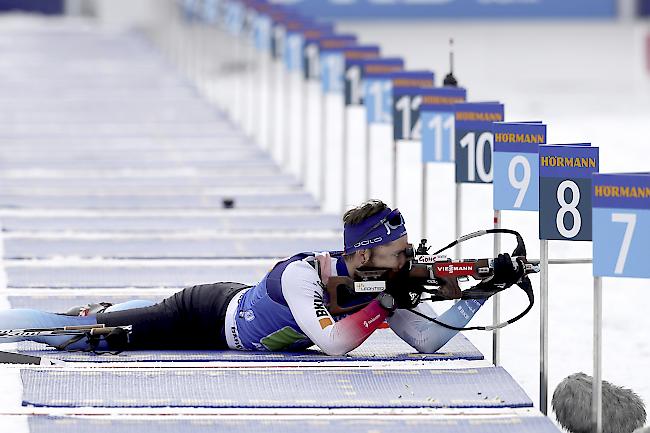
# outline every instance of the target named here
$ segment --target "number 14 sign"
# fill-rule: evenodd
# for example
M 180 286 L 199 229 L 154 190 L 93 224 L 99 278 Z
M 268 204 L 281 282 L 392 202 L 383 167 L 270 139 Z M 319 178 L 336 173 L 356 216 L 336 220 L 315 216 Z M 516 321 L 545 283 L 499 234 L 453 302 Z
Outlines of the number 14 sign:
M 593 218 L 593 272 L 595 276 L 632 277 L 650 278 L 650 268 L 647 263 L 648 244 L 650 243 L 650 173 L 627 173 L 625 174 L 594 174 L 592 182 Z

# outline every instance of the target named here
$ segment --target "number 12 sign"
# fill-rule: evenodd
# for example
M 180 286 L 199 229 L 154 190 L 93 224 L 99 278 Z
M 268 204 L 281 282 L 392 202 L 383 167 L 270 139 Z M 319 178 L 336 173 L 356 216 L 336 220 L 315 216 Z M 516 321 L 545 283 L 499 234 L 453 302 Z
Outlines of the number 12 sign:
M 650 267 L 647 263 L 648 244 L 650 243 L 650 173 L 626 173 L 624 174 L 594 174 L 592 181 L 593 221 L 593 272 L 595 276 L 630 277 L 650 278 Z
M 494 155 L 493 204 L 495 210 L 517 210 L 534 211 L 538 210 L 539 200 L 539 172 L 538 161 L 539 145 L 546 143 L 546 125 L 534 122 L 518 123 L 504 123 L 493 123 L 494 137 Z
M 599 162 L 599 153 L 597 148 L 586 145 L 545 145 L 539 147 L 539 221 L 540 239 L 553 240 L 592 240 L 591 199 L 591 181 L 592 173 L 598 172 Z

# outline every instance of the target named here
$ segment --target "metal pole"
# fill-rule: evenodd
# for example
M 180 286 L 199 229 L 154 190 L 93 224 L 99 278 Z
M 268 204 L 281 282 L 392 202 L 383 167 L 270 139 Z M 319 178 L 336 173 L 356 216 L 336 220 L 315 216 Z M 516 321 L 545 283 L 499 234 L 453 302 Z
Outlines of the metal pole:
M 422 185 L 421 208 L 421 238 L 427 238 L 427 176 L 427 163 L 422 163 Z
M 540 243 L 540 411 L 547 416 L 548 400 L 548 240 L 541 240 Z
M 308 126 L 310 121 L 309 110 L 309 78 L 301 80 L 302 100 L 302 105 L 303 125 L 301 141 L 302 141 L 301 146 L 303 146 L 303 150 L 301 154 L 301 177 L 300 177 L 303 186 L 307 186 L 308 182 L 308 159 L 310 156 L 308 145 L 309 141 L 309 130 Z
M 397 206 L 397 140 L 393 140 L 392 155 L 392 199 L 391 204 L 393 208 Z
M 322 89 L 320 94 L 321 100 L 321 113 L 320 132 L 321 139 L 320 142 L 321 147 L 319 150 L 320 166 L 319 193 L 318 195 L 320 199 L 321 208 L 326 204 L 326 170 L 327 166 L 325 161 L 327 156 L 326 149 L 326 141 L 327 135 L 326 130 L 326 126 L 328 122 L 327 115 L 327 95 Z
M 370 132 L 371 130 L 370 125 L 366 122 L 366 139 L 364 145 L 365 149 L 364 153 L 366 170 L 365 171 L 365 200 L 371 199 L 370 194 L 370 180 L 371 176 L 370 153 Z
M 341 173 L 342 179 L 340 207 L 341 212 L 345 211 L 348 205 L 352 205 L 352 203 L 348 204 L 347 190 L 348 174 L 347 176 L 348 152 L 348 140 L 347 142 L 348 134 L 348 108 L 345 104 L 345 97 L 344 95 L 343 115 L 342 134 L 341 141 L 342 145 L 341 162 L 342 169 Z
M 456 198 L 455 205 L 455 239 L 459 239 L 461 235 L 461 218 L 462 192 L 461 183 L 456 182 L 455 186 Z M 460 260 L 461 256 L 461 244 L 457 244 L 455 247 L 455 258 Z
M 500 330 L 495 328 L 492 332 L 492 352 L 493 358 L 492 362 L 496 366 L 500 364 Z M 492 297 L 493 301 L 493 325 L 496 325 L 500 323 L 500 295 L 498 293 Z M 501 250 L 501 235 L 498 233 L 494 235 L 494 257 L 497 257 Z M 501 210 L 494 210 L 494 228 L 497 229 L 501 227 Z
M 591 416 L 592 422 L 592 431 L 596 433 L 602 433 L 602 341 L 601 337 L 602 333 L 602 277 L 594 277 L 594 303 L 593 312 L 594 316 L 593 323 L 593 358 L 594 364 L 593 371 Z

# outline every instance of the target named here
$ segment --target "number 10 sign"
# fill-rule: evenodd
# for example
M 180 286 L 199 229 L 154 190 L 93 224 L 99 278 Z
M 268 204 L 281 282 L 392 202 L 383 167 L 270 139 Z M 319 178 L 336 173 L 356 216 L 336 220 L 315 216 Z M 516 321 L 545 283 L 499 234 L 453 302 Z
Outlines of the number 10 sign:
M 593 271 L 595 276 L 630 277 L 650 278 L 650 268 L 647 263 L 647 253 L 650 240 L 650 173 L 626 173 L 624 174 L 594 174 L 592 191 L 593 209 Z

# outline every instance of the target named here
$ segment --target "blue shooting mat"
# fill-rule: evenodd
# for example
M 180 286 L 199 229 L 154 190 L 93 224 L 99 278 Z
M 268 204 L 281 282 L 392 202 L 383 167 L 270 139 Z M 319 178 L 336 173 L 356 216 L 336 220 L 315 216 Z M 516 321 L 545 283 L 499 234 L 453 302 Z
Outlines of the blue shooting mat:
M 48 433 L 52 432 L 65 433 L 106 433 L 107 429 L 112 433 L 131 433 L 136 431 L 142 433 L 219 433 L 223 432 L 232 433 L 304 433 L 361 432 L 386 433 L 558 433 L 562 431 L 546 416 L 506 416 L 490 417 L 476 416 L 464 418 L 459 416 L 447 417 L 402 417 L 380 418 L 376 416 L 365 418 L 341 418 L 320 416 L 309 418 L 278 418 L 277 416 L 265 418 L 253 417 L 233 419 L 226 419 L 222 416 L 210 418 L 201 418 L 194 416 L 190 418 L 174 419 L 169 416 L 135 420 L 132 416 L 115 418 L 73 417 L 28 416 L 29 433 Z
M 484 356 L 464 335 L 458 334 L 434 354 L 423 354 L 418 352 L 402 340 L 391 329 L 381 329 L 376 331 L 360 346 L 346 355 L 334 356 L 325 354 L 315 348 L 301 352 L 255 352 L 228 350 L 220 351 L 130 351 L 117 354 L 99 354 L 80 352 L 64 352 L 53 349 L 43 344 L 29 342 L 19 343 L 20 353 L 37 356 L 44 356 L 69 362 L 138 362 L 142 361 L 157 362 L 319 362 L 346 361 L 418 361 L 483 360 Z M 58 311 L 63 310 L 79 304 L 69 304 Z
M 291 207 L 308 208 L 319 208 L 318 202 L 309 193 L 297 190 L 293 192 L 266 193 L 262 192 L 246 194 L 242 193 L 206 195 L 137 195 L 126 192 L 122 195 L 76 195 L 54 196 L 46 194 L 16 195 L 0 194 L 0 207 L 13 208 L 51 208 L 84 209 L 109 208 L 114 209 L 156 209 L 223 208 L 223 199 L 230 198 L 234 199 L 236 208 L 287 208 Z
M 258 369 L 239 369 L 127 370 L 104 369 L 84 370 L 54 370 L 32 369 L 21 371 L 24 406 L 129 408 L 142 407 L 271 408 L 505 408 L 532 407 L 532 402 L 524 391 L 502 367 L 493 367 L 443 370 L 415 369 L 376 370 L 372 369 L 296 369 L 267 367 Z
M 236 281 L 248 284 L 257 283 L 271 268 L 277 260 L 254 260 L 243 259 L 230 261 L 216 260 L 204 265 L 200 265 L 188 260 L 168 265 L 165 260 L 158 260 L 147 266 L 136 261 L 130 261 L 134 266 L 117 262 L 113 265 L 52 266 L 28 264 L 24 266 L 20 263 L 14 265 L 9 262 L 4 262 L 7 276 L 7 287 L 56 288 L 103 288 L 148 287 L 180 288 L 222 281 Z
M 342 234 L 330 232 L 319 236 L 306 235 L 302 237 L 271 237 L 260 234 L 254 237 L 236 238 L 227 235 L 215 237 L 209 236 L 185 238 L 178 236 L 171 239 L 157 236 L 116 239 L 79 239 L 64 237 L 57 239 L 29 235 L 28 237 L 13 237 L 5 239 L 4 252 L 4 259 L 42 259 L 63 256 L 71 256 L 85 258 L 99 257 L 108 258 L 253 258 L 267 257 L 272 258 L 280 258 L 289 256 L 298 251 L 330 251 L 342 249 Z
M 316 228 L 323 230 L 342 230 L 341 216 L 311 211 L 286 212 L 279 209 L 271 214 L 256 213 L 248 211 L 244 213 L 226 209 L 208 215 L 194 216 L 189 212 L 181 212 L 173 216 L 153 212 L 142 215 L 132 215 L 116 216 L 105 214 L 86 215 L 82 213 L 74 216 L 44 215 L 40 214 L 25 216 L 0 216 L 3 229 L 8 232 L 17 231 L 88 231 L 135 232 L 139 233 L 156 232 L 167 232 L 195 230 L 262 231 L 304 231 Z

